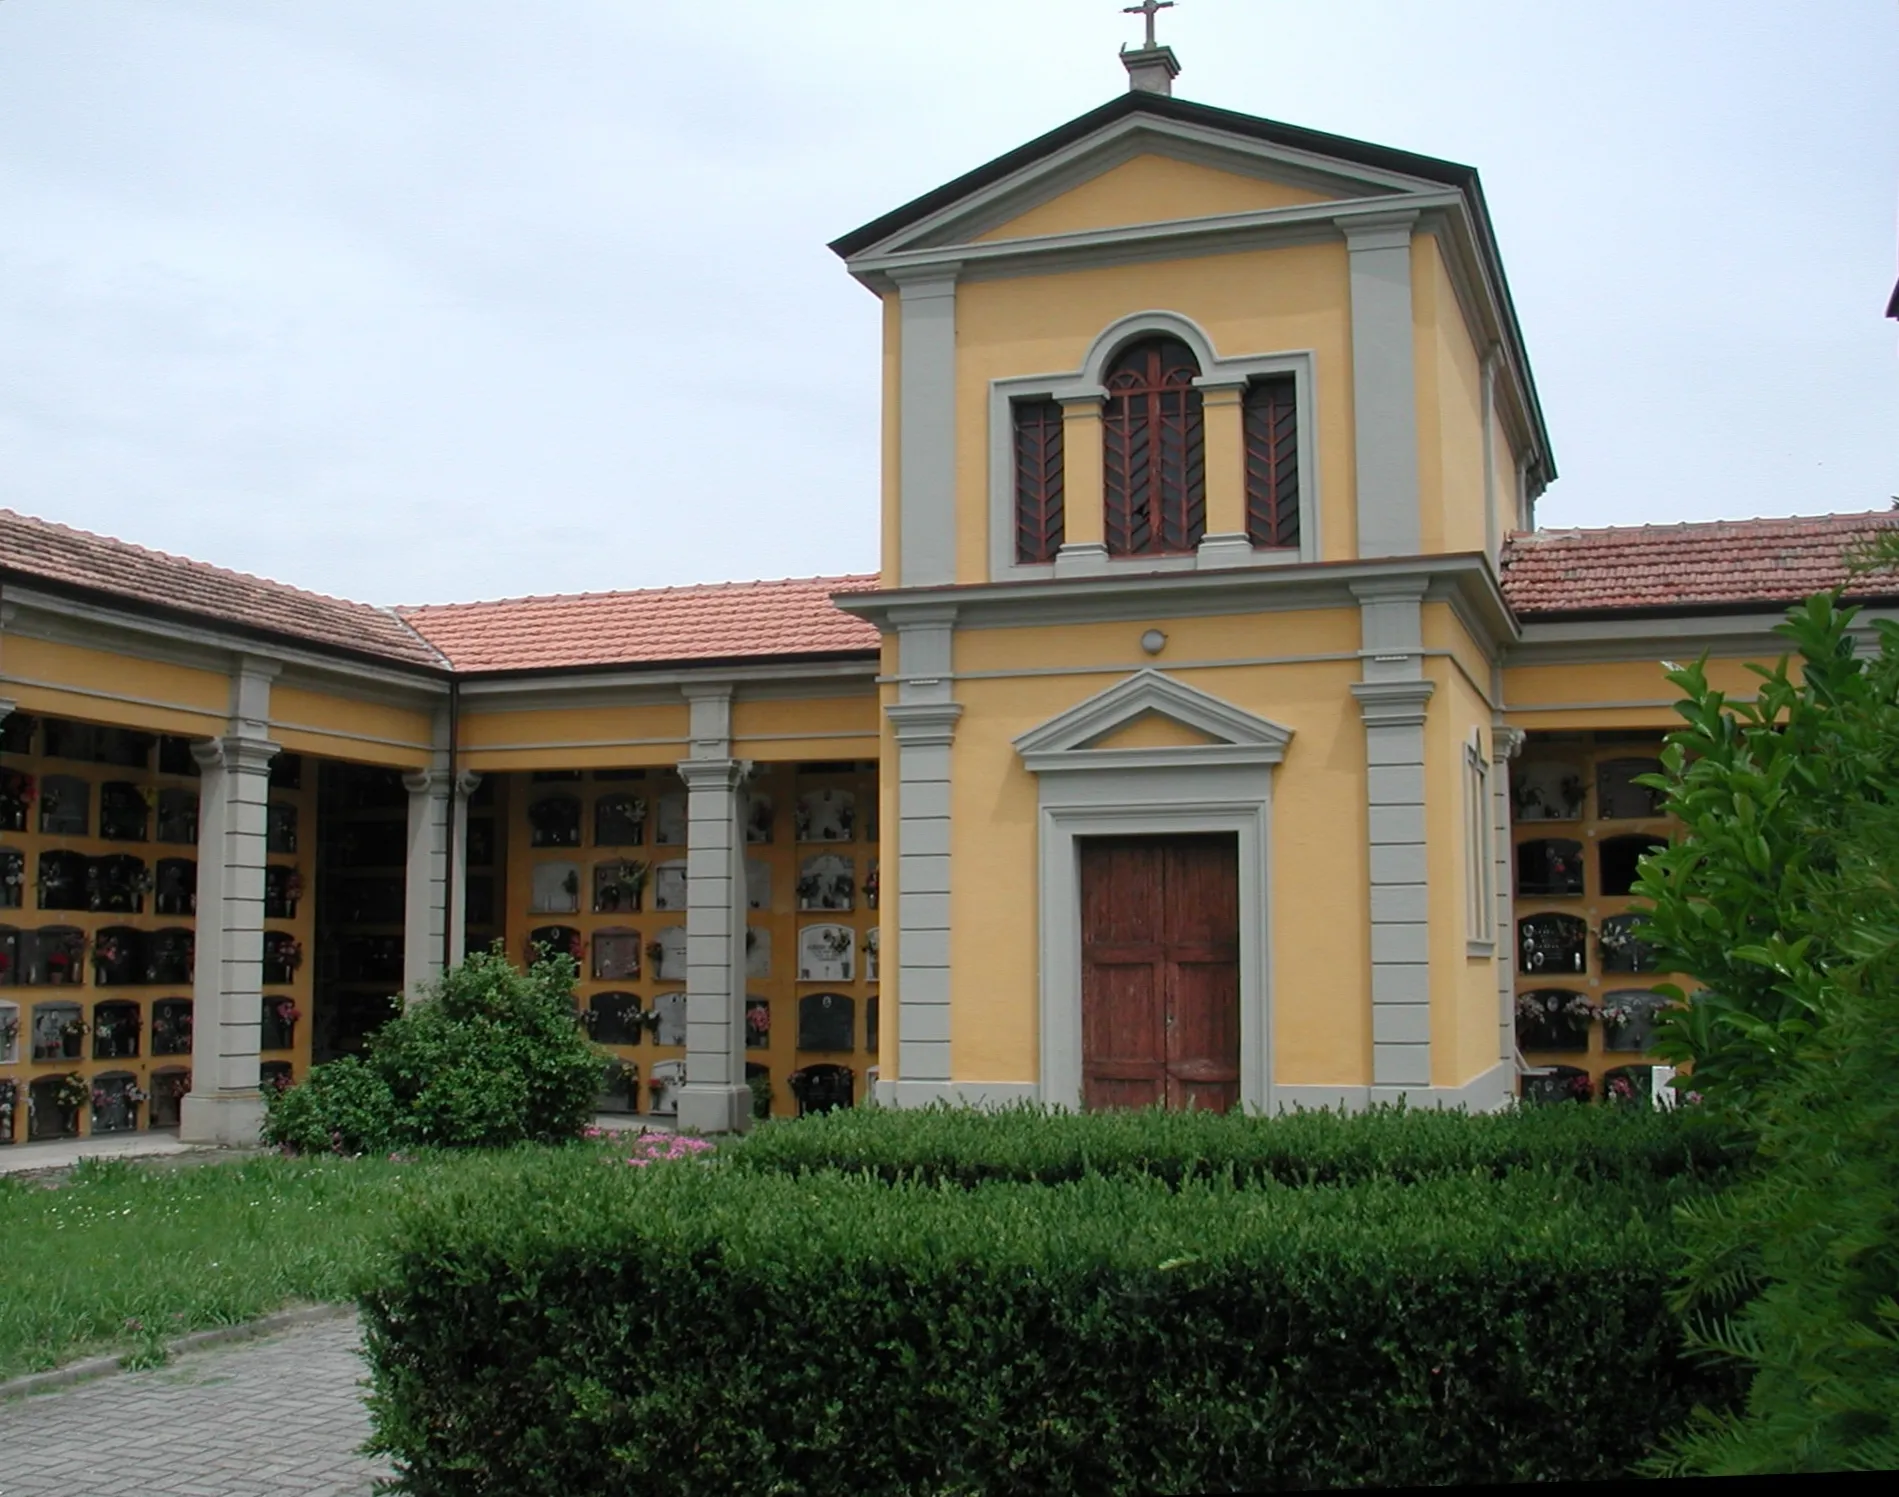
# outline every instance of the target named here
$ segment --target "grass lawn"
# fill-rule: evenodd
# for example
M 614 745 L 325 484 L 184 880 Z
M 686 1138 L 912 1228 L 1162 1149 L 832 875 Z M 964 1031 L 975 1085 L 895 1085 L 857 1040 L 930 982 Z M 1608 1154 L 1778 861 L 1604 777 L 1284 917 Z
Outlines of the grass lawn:
M 54 1367 L 102 1350 L 121 1350 L 138 1361 L 159 1361 L 162 1340 L 190 1330 L 240 1323 L 295 1303 L 348 1300 L 380 1262 L 403 1202 L 491 1178 L 532 1173 L 551 1151 L 527 1146 L 513 1151 L 421 1154 L 407 1160 L 269 1157 L 174 1169 L 117 1161 L 85 1161 L 57 1186 L 0 1177 L 0 1379 Z

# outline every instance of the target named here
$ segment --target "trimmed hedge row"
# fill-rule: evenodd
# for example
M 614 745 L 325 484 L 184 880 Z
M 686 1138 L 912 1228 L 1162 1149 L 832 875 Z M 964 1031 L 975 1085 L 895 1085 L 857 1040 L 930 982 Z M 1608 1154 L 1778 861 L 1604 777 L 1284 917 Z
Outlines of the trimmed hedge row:
M 642 1168 L 578 1149 L 551 1158 L 541 1178 L 423 1202 L 402 1226 L 392 1279 L 364 1299 L 376 1438 L 411 1494 L 975 1494 L 1096 1494 L 1621 1477 L 1699 1402 L 1729 1403 L 1733 1390 L 1685 1360 L 1664 1301 L 1675 1256 L 1666 1219 L 1643 1209 L 1655 1192 L 1536 1173 L 1365 1182 L 1328 1190 L 1097 1177 L 1057 1186 L 883 1184 L 869 1177 L 774 1173 L 714 1160 Z
M 1154 1177 L 1171 1183 L 1232 1174 L 1241 1183 L 1329 1184 L 1378 1179 L 1409 1181 L 1477 1173 L 1499 1176 L 1517 1170 L 1552 1171 L 1598 1181 L 1724 1178 L 1748 1157 L 1744 1135 L 1708 1111 L 1613 1107 L 1529 1107 L 1483 1115 L 1386 1107 L 1355 1113 L 1308 1111 L 1267 1117 L 1159 1110 L 1082 1113 L 1027 1106 L 991 1111 L 940 1106 L 918 1110 L 843 1109 L 797 1121 L 768 1124 L 722 1149 L 742 1169 L 799 1174 L 823 1171 L 866 1172 L 884 1181 L 1061 1183 L 1093 1175 Z

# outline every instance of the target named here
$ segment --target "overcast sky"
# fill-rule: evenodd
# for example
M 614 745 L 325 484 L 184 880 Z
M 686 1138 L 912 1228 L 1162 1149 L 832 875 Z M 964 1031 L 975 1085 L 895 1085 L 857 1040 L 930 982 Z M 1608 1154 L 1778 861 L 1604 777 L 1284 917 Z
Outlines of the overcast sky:
M 349 597 L 416 602 L 874 569 L 878 462 L 878 307 L 824 247 L 828 240 L 1124 90 L 1115 48 L 1140 34 L 1117 0 L 232 0 L 0 0 L 0 505 Z M 1160 23 L 1183 62 L 1182 97 L 1477 165 L 1482 173 L 1563 476 L 1544 499 L 1545 524 L 1604 524 L 1883 508 L 1899 490 L 1899 325 L 1881 318 L 1899 263 L 1899 6 L 1884 0 L 1182 0 Z

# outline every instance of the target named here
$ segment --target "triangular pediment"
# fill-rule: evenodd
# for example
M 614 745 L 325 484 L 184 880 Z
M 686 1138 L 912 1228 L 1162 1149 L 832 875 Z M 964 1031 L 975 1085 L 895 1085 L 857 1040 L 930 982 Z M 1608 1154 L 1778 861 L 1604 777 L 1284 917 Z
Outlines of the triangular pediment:
M 1147 150 L 1127 160 L 1104 165 L 1094 175 L 1044 198 L 1004 223 L 973 236 L 977 243 L 1080 232 L 1139 224 L 1300 207 L 1341 200 L 1337 183 L 1322 188 L 1309 183 L 1280 180 L 1254 172 L 1226 169 L 1158 150 Z
M 1015 739 L 1014 746 L 1032 771 L 1117 765 L 1136 768 L 1141 762 L 1277 763 L 1283 756 L 1293 731 L 1151 668 L 1138 671 Z
M 852 260 L 1013 238 L 1028 238 L 1265 211 L 1296 211 L 1327 203 L 1432 193 L 1463 184 L 1467 167 L 1170 98 L 1129 93 L 837 240 L 832 249 Z

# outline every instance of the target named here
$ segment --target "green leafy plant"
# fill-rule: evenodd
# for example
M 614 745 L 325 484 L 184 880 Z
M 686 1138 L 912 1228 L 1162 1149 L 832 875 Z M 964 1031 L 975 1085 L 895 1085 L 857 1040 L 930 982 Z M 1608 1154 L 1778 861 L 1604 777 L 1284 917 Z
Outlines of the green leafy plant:
M 1692 973 L 1704 985 L 1689 1002 L 1675 984 L 1657 988 L 1677 1002 L 1657 1015 L 1652 1052 L 1678 1067 L 1692 1063 L 1695 1087 L 1711 1101 L 1738 1106 L 1787 1067 L 1815 1025 L 1807 994 L 1785 983 L 1758 954 L 1780 937 L 1807 940 L 1806 957 L 1824 967 L 1837 953 L 1810 920 L 1815 880 L 1838 869 L 1840 840 L 1865 805 L 1899 798 L 1899 626 L 1876 621 L 1877 650 L 1862 655 L 1851 629 L 1858 611 L 1823 593 L 1794 610 L 1776 630 L 1796 647 L 1798 672 L 1786 656 L 1772 667 L 1749 665 L 1763 683 L 1754 702 L 1732 701 L 1707 681 L 1704 662 L 1670 670 L 1667 677 L 1685 693 L 1677 708 L 1687 725 L 1669 736 L 1660 774 L 1641 781 L 1666 792 L 1665 811 L 1682 823 L 1682 835 L 1642 859 L 1633 891 L 1646 902 L 1638 935 L 1660 952 L 1662 969 Z
M 606 1053 L 590 1043 L 574 1022 L 573 989 L 578 967 L 567 954 L 548 955 L 524 973 L 511 966 L 498 942 L 492 951 L 473 953 L 375 1034 L 361 1062 L 346 1059 L 312 1068 L 308 1081 L 267 1100 L 265 1138 L 296 1149 L 359 1152 L 402 1146 L 497 1147 L 524 1141 L 553 1142 L 577 1137 L 590 1122 Z
M 1692 1067 L 1693 1083 L 1756 1136 L 1756 1166 L 1731 1189 L 1680 1208 L 1686 1262 L 1670 1306 L 1692 1320 L 1692 1345 L 1750 1379 L 1743 1408 L 1699 1410 L 1648 1474 L 1751 1474 L 1899 1468 L 1899 877 L 1899 627 L 1875 621 L 1873 651 L 1862 653 L 1852 628 L 1856 615 L 1836 591 L 1807 600 L 1779 629 L 1798 649 L 1798 680 L 1786 660 L 1766 670 L 1757 703 L 1731 703 L 1710 687 L 1700 666 L 1674 672 L 1688 728 L 1672 736 L 1658 783 L 1687 834 L 1643 861 L 1635 892 L 1650 900 L 1649 937 L 1707 987 L 1657 1018 L 1658 1054 Z M 1899 562 L 1899 542 L 1888 532 L 1870 562 Z

